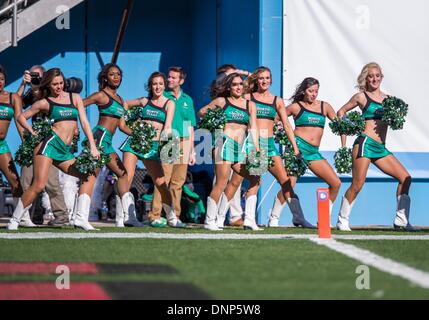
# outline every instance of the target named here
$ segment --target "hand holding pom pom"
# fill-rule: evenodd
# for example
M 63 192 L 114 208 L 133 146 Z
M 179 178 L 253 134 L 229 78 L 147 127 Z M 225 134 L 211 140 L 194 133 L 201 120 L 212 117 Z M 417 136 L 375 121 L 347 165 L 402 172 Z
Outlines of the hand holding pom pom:
M 352 169 L 352 151 L 351 149 L 346 147 L 341 147 L 334 155 L 335 166 L 337 173 L 342 174 L 347 173 L 351 173 Z
M 358 135 L 364 130 L 365 126 L 365 122 L 361 114 L 356 111 L 352 111 L 343 116 L 341 119 L 335 118 L 329 125 L 333 133 L 340 136 L 345 135 L 349 136 Z
M 246 161 L 246 168 L 248 171 L 250 175 L 260 176 L 264 174 L 264 173 L 268 171 L 268 168 L 274 165 L 274 160 L 273 162 L 272 157 L 268 157 L 267 150 L 263 149 L 260 151 L 253 150 L 248 153 Z
M 217 107 L 213 109 L 209 109 L 206 114 L 200 121 L 197 126 L 202 129 L 206 129 L 212 133 L 217 129 L 219 129 L 223 130 L 225 126 L 226 122 L 226 117 L 224 113 L 222 108 L 218 107 Z
M 384 100 L 382 104 L 383 108 L 383 115 L 382 120 L 388 124 L 392 130 L 398 130 L 402 129 L 405 122 L 405 118 L 408 112 L 408 105 L 402 100 L 393 96 L 389 96 Z

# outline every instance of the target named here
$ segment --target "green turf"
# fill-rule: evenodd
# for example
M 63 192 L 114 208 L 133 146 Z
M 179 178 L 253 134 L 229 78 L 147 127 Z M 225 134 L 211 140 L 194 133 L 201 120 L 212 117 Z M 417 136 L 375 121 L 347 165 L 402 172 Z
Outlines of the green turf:
M 244 230 L 238 227 L 228 227 L 221 231 L 217 231 L 215 232 L 204 229 L 202 225 L 194 225 L 184 229 L 168 228 L 154 228 L 150 227 L 138 228 L 119 228 L 107 226 L 101 226 L 99 231 L 91 231 L 98 233 L 108 232 L 121 233 L 192 233 L 204 233 L 219 234 L 223 233 L 256 234 L 318 234 L 317 230 L 305 229 L 292 227 L 270 228 L 265 227 L 263 231 L 256 231 Z M 429 228 L 422 229 L 417 232 L 408 232 L 396 231 L 391 228 L 373 228 L 363 229 L 363 228 L 349 232 L 344 232 L 336 230 L 332 230 L 332 234 L 353 235 L 407 235 L 411 236 L 418 235 L 429 235 Z M 0 228 L 0 233 L 10 232 L 8 233 L 49 232 L 86 232 L 81 229 L 75 229 L 69 226 L 61 228 L 53 228 L 45 226 L 37 228 L 21 228 L 17 231 L 9 231 L 4 228 Z
M 379 241 L 360 240 L 346 241 L 340 240 L 342 241 L 370 251 L 382 256 L 411 266 L 423 271 L 429 272 L 429 241 L 422 241 L 418 240 L 414 241 L 402 241 L 398 240 L 394 241 L 378 240 Z
M 194 284 L 215 299 L 396 299 L 429 299 L 429 290 L 419 288 L 402 279 L 371 269 L 371 290 L 357 290 L 355 286 L 357 275 L 355 271 L 359 263 L 340 254 L 306 240 L 193 240 L 121 239 L 57 239 L 53 240 L 0 240 L 0 261 L 33 262 L 86 262 L 163 264 L 175 267 L 179 273 L 168 275 L 120 275 L 72 276 L 72 281 L 85 280 L 126 281 L 153 281 L 182 282 Z M 51 277 L 30 276 L 20 277 L 1 276 L 0 281 L 55 279 Z

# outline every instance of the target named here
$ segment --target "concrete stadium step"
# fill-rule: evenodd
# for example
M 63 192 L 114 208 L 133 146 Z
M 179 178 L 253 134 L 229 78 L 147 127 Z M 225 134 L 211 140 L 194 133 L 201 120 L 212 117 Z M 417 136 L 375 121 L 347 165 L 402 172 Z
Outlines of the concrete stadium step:
M 17 30 L 18 34 L 18 41 L 23 39 L 30 34 L 48 23 L 54 19 L 61 15 L 61 6 L 65 6 L 71 9 L 83 1 L 84 0 L 50 0 L 48 1 L 41 1 L 37 2 L 28 8 L 18 13 L 18 26 Z M 12 22 L 12 18 L 11 18 L 0 25 L 0 53 L 11 46 Z

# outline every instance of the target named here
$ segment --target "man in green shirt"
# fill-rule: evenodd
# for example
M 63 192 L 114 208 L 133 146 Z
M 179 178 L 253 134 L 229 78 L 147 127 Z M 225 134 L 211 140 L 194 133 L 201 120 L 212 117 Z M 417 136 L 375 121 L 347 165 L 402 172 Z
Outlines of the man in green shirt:
M 186 77 L 185 71 L 180 67 L 170 67 L 168 73 L 168 91 L 165 91 L 164 96 L 174 101 L 176 106 L 172 125 L 172 129 L 179 135 L 181 142 L 181 147 L 183 153 L 178 161 L 173 164 L 163 163 L 162 165 L 166 181 L 169 186 L 172 197 L 174 207 L 178 220 L 181 213 L 180 201 L 181 203 L 182 188 L 186 180 L 188 165 L 195 165 L 194 138 L 194 126 L 196 126 L 196 119 L 194 106 L 192 98 L 181 89 Z M 162 208 L 161 196 L 157 188 L 155 188 L 153 197 L 152 210 L 151 214 L 155 216 L 160 216 Z

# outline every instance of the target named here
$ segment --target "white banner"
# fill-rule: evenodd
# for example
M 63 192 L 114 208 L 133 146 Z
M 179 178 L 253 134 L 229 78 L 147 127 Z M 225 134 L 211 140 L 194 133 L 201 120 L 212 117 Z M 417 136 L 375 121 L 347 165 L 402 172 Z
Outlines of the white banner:
M 429 27 L 429 0 L 424 0 L 284 0 L 284 57 L 283 92 L 285 100 L 291 96 L 295 88 L 304 78 L 309 76 L 317 78 L 320 82 L 319 99 L 330 102 L 336 111 L 346 103 L 353 94 L 357 92 L 355 88 L 357 78 L 364 64 L 374 61 L 381 65 L 385 77 L 382 84 L 382 90 L 388 94 L 399 97 L 409 104 L 409 113 L 403 130 L 389 132 L 387 146 L 391 151 L 414 152 L 429 152 Z M 321 150 L 330 151 L 337 150 L 341 142 L 326 126 L 325 135 L 322 141 Z M 348 146 L 353 142 L 349 139 Z

